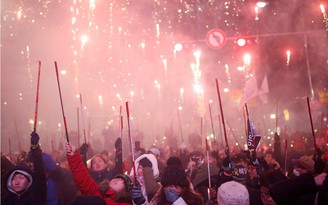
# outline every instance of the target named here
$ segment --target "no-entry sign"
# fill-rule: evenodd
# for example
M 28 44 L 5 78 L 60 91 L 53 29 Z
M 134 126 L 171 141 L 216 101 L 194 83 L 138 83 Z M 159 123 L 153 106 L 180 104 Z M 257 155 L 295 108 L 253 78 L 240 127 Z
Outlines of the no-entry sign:
M 226 41 L 226 36 L 224 32 L 222 30 L 218 29 L 213 29 L 209 31 L 208 32 L 206 38 L 206 43 L 212 48 L 217 49 L 222 48 Z

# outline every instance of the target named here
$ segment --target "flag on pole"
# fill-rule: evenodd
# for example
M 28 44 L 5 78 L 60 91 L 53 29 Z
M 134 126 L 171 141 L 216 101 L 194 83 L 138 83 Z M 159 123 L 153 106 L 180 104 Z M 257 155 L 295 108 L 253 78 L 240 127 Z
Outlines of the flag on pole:
M 255 164 L 257 159 L 256 154 L 256 150 L 259 144 L 261 137 L 255 127 L 253 123 L 250 120 L 248 115 L 247 120 L 247 144 L 250 156 L 253 163 Z
M 249 78 L 245 85 L 243 94 L 241 100 L 241 105 L 243 105 L 252 99 L 258 96 L 262 102 L 262 103 L 266 103 L 268 102 L 268 98 L 267 93 L 269 92 L 268 81 L 266 75 L 264 78 L 260 87 L 258 85 L 257 80 L 255 74 Z

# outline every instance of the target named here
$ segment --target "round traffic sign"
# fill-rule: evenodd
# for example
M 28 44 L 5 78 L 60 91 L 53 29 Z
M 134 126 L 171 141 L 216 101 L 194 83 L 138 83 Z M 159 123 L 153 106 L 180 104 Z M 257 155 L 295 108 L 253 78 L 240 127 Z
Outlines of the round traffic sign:
M 224 32 L 222 30 L 218 29 L 211 29 L 207 34 L 206 39 L 206 43 L 212 48 L 217 49 L 223 47 L 226 41 L 226 36 Z

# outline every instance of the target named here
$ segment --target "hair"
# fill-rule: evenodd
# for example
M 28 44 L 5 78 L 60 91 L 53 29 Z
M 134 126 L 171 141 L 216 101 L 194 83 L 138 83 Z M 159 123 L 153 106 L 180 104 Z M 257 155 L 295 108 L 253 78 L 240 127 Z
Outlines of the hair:
M 116 192 L 115 196 L 114 201 L 122 203 L 125 203 L 132 204 L 132 197 L 130 192 L 127 192 L 124 188 L 124 190 Z
M 182 188 L 181 196 L 186 203 L 186 204 L 191 205 L 202 205 L 203 203 L 203 201 L 201 196 L 199 193 L 195 193 L 191 188 L 190 186 Z M 165 193 L 164 191 L 164 187 L 162 186 L 159 190 L 155 196 L 153 200 L 157 205 L 164 205 L 171 204 L 166 199 Z

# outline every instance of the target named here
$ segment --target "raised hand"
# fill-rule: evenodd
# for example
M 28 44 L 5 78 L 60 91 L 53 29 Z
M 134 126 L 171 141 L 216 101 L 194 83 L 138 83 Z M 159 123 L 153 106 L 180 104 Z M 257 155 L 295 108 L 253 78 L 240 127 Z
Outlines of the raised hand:
M 73 156 L 76 150 L 75 146 L 71 144 L 68 142 L 66 142 L 66 154 L 70 156 Z

